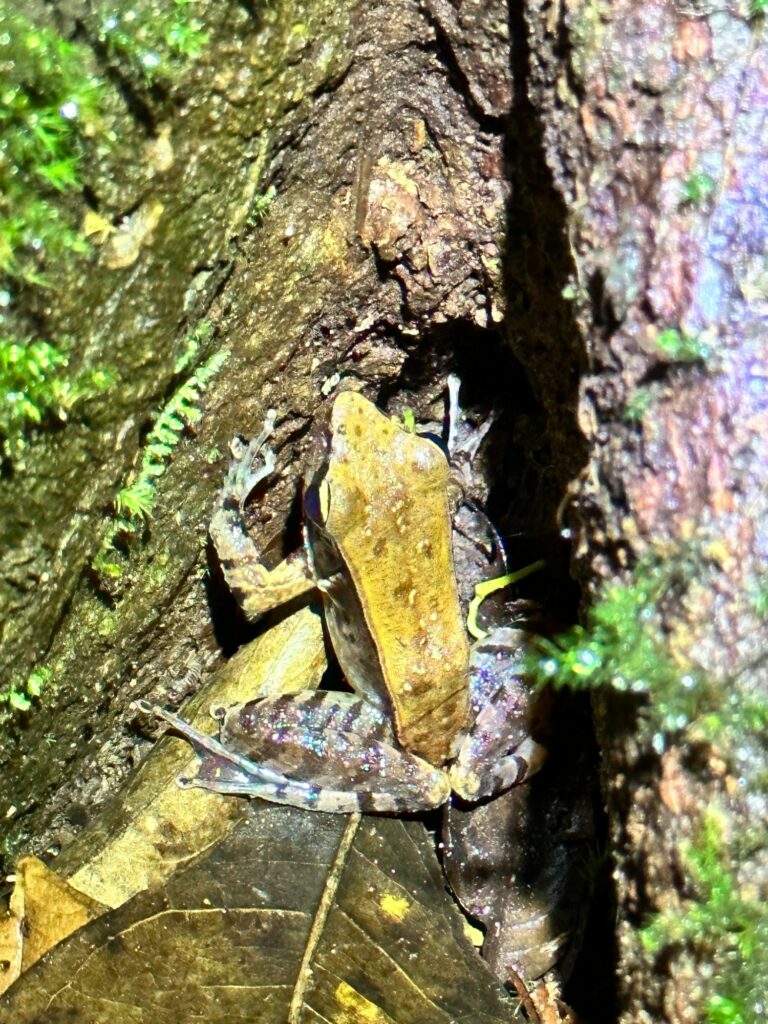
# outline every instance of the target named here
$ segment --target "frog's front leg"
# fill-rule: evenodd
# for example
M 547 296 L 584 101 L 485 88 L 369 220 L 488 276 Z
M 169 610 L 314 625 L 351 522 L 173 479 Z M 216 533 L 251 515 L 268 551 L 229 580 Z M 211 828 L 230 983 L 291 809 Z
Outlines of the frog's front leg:
M 364 812 L 395 813 L 423 811 L 442 805 L 451 794 L 447 773 L 397 746 L 383 710 L 353 694 L 324 691 L 307 691 L 296 694 L 262 698 L 218 712 L 222 724 L 218 740 L 201 733 L 173 714 L 139 701 L 140 710 L 158 715 L 193 744 L 201 760 L 195 777 L 183 783 L 222 793 L 264 798 L 268 801 L 336 813 Z
M 247 447 L 237 440 L 232 446 L 233 459 L 210 524 L 210 534 L 218 555 L 227 584 L 249 620 L 255 621 L 268 610 L 286 602 L 312 589 L 315 583 L 303 550 L 298 551 L 270 570 L 261 563 L 258 551 L 246 529 L 243 510 L 247 498 L 259 483 L 275 471 L 275 457 L 266 442 L 274 426 L 274 412 L 270 411 L 259 435 Z
M 507 627 L 499 627 L 473 646 L 470 657 L 471 706 L 474 719 L 450 772 L 451 788 L 462 798 L 472 802 L 491 796 L 522 782 L 539 770 L 546 757 L 546 750 L 531 734 L 531 714 L 533 699 L 530 683 L 522 673 L 519 645 L 520 632 Z

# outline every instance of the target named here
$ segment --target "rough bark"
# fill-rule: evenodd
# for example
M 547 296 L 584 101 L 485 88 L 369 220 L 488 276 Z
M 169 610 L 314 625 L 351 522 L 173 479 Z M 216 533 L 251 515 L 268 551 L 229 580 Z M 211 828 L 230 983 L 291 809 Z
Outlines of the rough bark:
M 591 594 L 650 560 L 685 566 L 659 612 L 664 649 L 679 668 L 679 688 L 688 673 L 708 680 L 718 715 L 737 702 L 764 702 L 766 693 L 765 626 L 760 600 L 765 564 L 765 327 L 765 247 L 768 236 L 764 190 L 768 144 L 765 32 L 757 5 L 661 3 L 528 5 L 532 57 L 531 95 L 545 125 L 546 155 L 569 210 L 568 227 L 575 262 L 574 303 L 588 346 L 589 367 L 581 385 L 579 421 L 592 450 L 589 465 L 576 485 L 572 507 L 578 569 Z M 764 854 L 766 835 L 764 738 L 735 729 L 728 743 L 713 743 L 691 729 L 653 736 L 638 726 L 637 703 L 603 692 L 594 702 L 601 746 L 619 915 L 617 976 L 622 1021 L 702 1021 L 713 988 L 712 961 L 735 941 L 725 920 L 716 943 L 672 941 L 659 956 L 640 945 L 637 927 L 658 911 L 689 913 L 698 894 L 686 850 L 700 836 L 707 811 L 717 813 L 725 860 L 736 879 L 737 900 L 764 901 L 768 888 Z M 683 339 L 693 350 L 664 347 Z M 745 1019 L 761 1019 L 757 1002 Z

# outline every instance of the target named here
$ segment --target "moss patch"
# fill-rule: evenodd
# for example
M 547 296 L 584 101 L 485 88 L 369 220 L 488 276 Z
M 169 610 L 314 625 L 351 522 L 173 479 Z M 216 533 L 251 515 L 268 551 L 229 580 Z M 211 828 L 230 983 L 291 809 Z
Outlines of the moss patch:
M 683 859 L 695 896 L 682 907 L 656 914 L 640 932 L 642 944 L 651 953 L 659 953 L 671 944 L 684 944 L 696 950 L 701 958 L 712 963 L 714 979 L 711 992 L 705 1004 L 706 1020 L 710 1024 L 756 1024 L 765 1020 L 768 1012 L 768 917 L 762 904 L 743 896 L 734 873 L 732 845 L 724 841 L 723 830 L 716 814 L 710 811 L 705 817 L 698 837 L 683 850 Z
M 50 28 L 38 26 L 0 1 L 0 224 L 0 273 L 6 277 L 6 289 L 15 282 L 47 283 L 43 268 L 71 252 L 83 252 L 88 246 L 55 197 L 59 194 L 79 188 L 84 135 L 96 121 L 102 84 L 93 72 L 90 50 L 68 41 Z
M 72 411 L 79 403 L 104 391 L 113 383 L 113 376 L 103 368 L 73 374 L 69 369 L 69 354 L 46 341 L 32 341 L 23 343 L 7 338 L 0 338 L 0 438 L 4 458 L 18 464 L 27 443 L 29 427 L 52 421 L 64 422 Z
M 738 749 L 754 745 L 768 733 L 768 702 L 762 695 L 745 693 L 730 680 L 715 679 L 672 655 L 662 609 L 678 607 L 701 565 L 694 550 L 674 558 L 640 563 L 629 582 L 609 586 L 588 613 L 585 626 L 576 626 L 552 640 L 538 640 L 539 651 L 530 659 L 530 671 L 539 682 L 578 689 L 604 687 L 637 695 L 642 702 L 641 731 L 650 729 L 653 748 L 661 755 L 672 737 L 680 744 L 706 742 L 729 764 Z M 748 863 L 765 839 L 749 821 L 726 838 L 718 815 L 711 811 L 703 818 L 697 838 L 680 851 L 692 891 L 681 906 L 654 915 L 639 932 L 643 948 L 654 955 L 675 945 L 684 944 L 711 967 L 709 990 L 704 1003 L 707 1024 L 754 1024 L 765 1019 L 768 984 L 768 917 L 763 906 L 737 876 L 737 865 Z M 750 782 L 753 798 L 768 802 L 768 771 L 755 762 Z

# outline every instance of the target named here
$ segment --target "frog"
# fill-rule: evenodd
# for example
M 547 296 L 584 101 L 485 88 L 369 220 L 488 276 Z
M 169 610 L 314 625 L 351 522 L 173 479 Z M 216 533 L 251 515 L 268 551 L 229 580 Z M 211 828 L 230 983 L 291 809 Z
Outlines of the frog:
M 276 471 L 276 457 L 267 443 L 274 429 L 275 412 L 268 413 L 263 429 L 249 445 L 234 443 L 232 463 L 208 528 L 225 580 L 248 620 L 256 621 L 273 608 L 313 592 L 321 595 L 328 636 L 351 692 L 316 690 L 263 698 L 212 711 L 220 726 L 218 738 L 201 733 L 171 711 L 138 703 L 192 743 L 199 755 L 198 774 L 179 783 L 331 813 L 418 813 L 438 809 L 453 797 L 472 804 L 524 782 L 541 767 L 547 751 L 530 733 L 531 693 L 521 669 L 514 629 L 501 625 L 470 646 L 455 568 L 456 518 L 463 499 L 462 471 L 480 443 L 460 439 L 457 379 L 451 377 L 447 452 L 436 439 L 387 414 L 356 390 L 341 390 L 332 403 L 327 429 L 305 478 L 303 544 L 274 568 L 268 569 L 246 527 L 244 507 L 254 489 Z

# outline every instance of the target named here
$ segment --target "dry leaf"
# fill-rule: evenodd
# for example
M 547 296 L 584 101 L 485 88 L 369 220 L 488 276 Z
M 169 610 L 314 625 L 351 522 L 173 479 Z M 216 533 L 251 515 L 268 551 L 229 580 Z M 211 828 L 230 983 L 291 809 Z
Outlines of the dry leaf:
M 211 1024 L 284 1024 L 367 1021 L 382 1024 L 499 1024 L 513 1020 L 513 1004 L 463 935 L 463 920 L 446 890 L 429 834 L 420 824 L 392 819 L 330 816 L 243 800 L 244 821 L 209 852 L 175 874 L 161 887 L 145 892 L 86 926 L 43 958 L 0 1002 L 0 1024 L 105 1024 L 119 1018 L 122 1024 L 185 1024 L 196 1019 Z
M 89 921 L 103 913 L 107 908 L 89 898 L 71 886 L 37 858 L 29 856 L 21 859 L 16 865 L 15 884 L 10 900 L 9 912 L 0 927 L 0 958 L 7 968 L 0 976 L 0 993 L 4 992 L 20 975 L 56 944 Z
M 243 802 L 202 790 L 181 790 L 176 781 L 180 775 L 193 773 L 198 757 L 187 742 L 172 736 L 161 740 L 128 783 L 106 807 L 95 825 L 80 836 L 57 861 L 57 867 L 73 886 L 110 907 L 116 907 L 141 890 L 160 883 L 179 867 L 221 838 L 243 812 Z M 216 673 L 183 710 L 183 716 L 202 731 L 213 732 L 217 725 L 208 713 L 212 704 L 230 705 L 253 697 L 317 687 L 326 666 L 320 617 L 305 608 L 274 627 L 240 651 Z
M 55 863 L 55 872 L 31 856 L 18 861 L 10 912 L 0 923 L 0 992 L 4 991 L 44 952 L 102 912 L 118 906 L 143 889 L 161 884 L 178 868 L 215 844 L 245 812 L 245 803 L 201 790 L 181 791 L 176 782 L 179 775 L 192 770 L 197 756 L 185 741 L 169 737 L 161 740 L 121 791 L 106 806 L 96 822 L 75 841 Z M 232 703 L 256 696 L 316 687 L 326 667 L 321 623 L 317 615 L 304 608 L 237 653 L 198 693 L 184 711 L 200 730 L 214 731 L 215 723 L 208 713 L 211 703 Z

